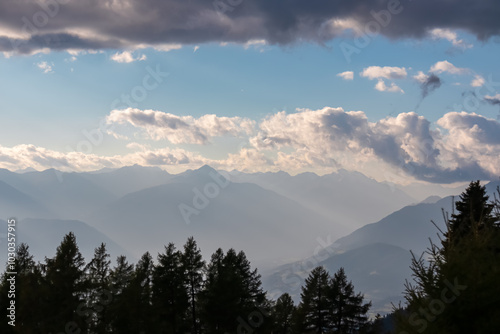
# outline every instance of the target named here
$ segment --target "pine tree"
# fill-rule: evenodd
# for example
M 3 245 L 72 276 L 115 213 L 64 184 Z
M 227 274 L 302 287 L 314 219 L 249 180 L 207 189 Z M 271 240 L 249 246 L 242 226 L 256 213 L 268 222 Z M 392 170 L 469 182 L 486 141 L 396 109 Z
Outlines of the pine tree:
M 110 265 L 111 261 L 109 259 L 110 255 L 107 252 L 105 243 L 101 243 L 101 245 L 95 249 L 93 258 L 87 266 L 86 270 L 87 274 L 88 291 L 85 297 L 86 297 L 87 309 L 85 310 L 79 309 L 80 315 L 85 315 L 87 324 L 89 323 L 90 332 L 95 333 L 101 333 L 105 331 L 106 327 L 106 313 L 107 307 L 110 302 L 112 297 L 110 293 Z
M 470 183 L 467 189 L 460 196 L 460 200 L 455 203 L 455 207 L 458 213 L 452 214 L 452 218 L 449 222 L 449 230 L 446 236 L 448 241 L 452 242 L 455 240 L 459 241 L 468 235 L 484 228 L 493 227 L 495 220 L 492 213 L 495 204 L 489 203 L 489 197 L 486 193 L 485 187 L 480 185 L 480 181 L 476 181 Z
M 129 264 L 125 256 L 122 255 L 117 257 L 116 264 L 110 273 L 110 285 L 109 294 L 110 300 L 107 306 L 106 316 L 104 320 L 106 328 L 109 328 L 109 331 L 114 332 L 123 333 L 128 332 L 129 321 L 130 317 L 131 301 L 128 297 L 127 292 L 130 284 L 133 278 L 134 268 L 134 264 Z
M 489 333 L 500 332 L 500 288 L 498 284 L 500 273 L 500 230 L 497 216 L 493 214 L 498 204 L 489 203 L 485 188 L 478 181 L 471 183 L 455 204 L 456 212 L 447 223 L 448 230 L 443 234 L 442 248 L 432 243 L 427 252 L 428 261 L 414 256 L 411 266 L 415 283 L 406 283 L 405 297 L 407 301 L 407 309 L 399 311 L 398 329 L 413 333 Z
M 352 282 L 348 282 L 343 268 L 340 268 L 334 275 L 330 282 L 329 287 L 328 301 L 330 305 L 330 319 L 332 322 L 332 326 L 335 333 L 355 333 L 360 331 L 367 323 L 368 319 L 366 314 L 371 306 L 371 302 L 369 303 L 363 304 L 364 297 L 361 293 L 355 294 Z
M 206 333 L 217 333 L 222 324 L 225 320 L 225 316 L 224 312 L 225 308 L 225 290 L 223 280 L 224 271 L 223 266 L 224 255 L 223 251 L 220 247 L 212 254 L 210 263 L 208 264 L 205 284 L 203 289 L 200 294 L 201 315 L 203 320 L 203 331 Z
M 151 256 L 147 251 L 137 263 L 130 283 L 124 292 L 125 304 L 128 306 L 127 311 L 129 315 L 126 323 L 128 323 L 128 332 L 133 333 L 151 333 L 155 332 L 155 318 L 152 306 L 152 279 L 154 264 Z
M 47 333 L 54 332 L 58 333 L 69 328 L 75 331 L 79 330 L 86 331 L 86 324 L 83 318 L 76 312 L 85 302 L 84 298 L 86 289 L 84 277 L 84 271 L 85 261 L 78 248 L 75 235 L 71 232 L 66 235 L 61 243 L 58 247 L 54 258 L 47 258 L 45 266 L 45 276 L 41 287 L 43 296 L 42 298 L 44 305 L 40 308 L 44 318 L 43 322 L 39 324 L 40 331 Z
M 181 260 L 183 254 L 178 251 L 172 242 L 165 249 L 165 254 L 158 254 L 158 263 L 155 267 L 153 273 L 153 303 L 155 311 L 159 318 L 160 333 L 182 333 L 186 328 L 186 317 L 189 304 L 188 293 L 185 287 L 185 278 Z
M 13 275 L 7 275 L 6 272 L 16 272 L 15 277 L 15 300 L 16 312 L 15 327 L 8 325 L 6 321 L 2 321 L 0 328 L 2 333 L 39 333 L 38 325 L 43 319 L 40 310 L 40 288 L 42 279 L 42 275 L 39 266 L 35 264 L 33 256 L 29 253 L 29 245 L 22 243 L 17 247 L 14 270 L 8 267 L 2 276 L 0 286 L 0 306 L 3 311 L 9 307 L 11 298 L 7 298 L 10 288 L 10 282 L 6 280 Z M 8 317 L 4 320 L 10 320 Z
M 219 248 L 213 255 L 207 270 L 207 276 L 205 286 L 200 296 L 203 309 L 203 316 L 206 333 L 240 332 L 244 333 L 261 329 L 268 324 L 265 320 L 269 315 L 269 306 L 261 286 L 260 276 L 256 269 L 252 270 L 249 262 L 243 252 L 237 254 L 232 248 L 225 254 Z
M 329 283 L 330 277 L 328 273 L 324 268 L 320 266 L 313 269 L 305 282 L 305 286 L 302 287 L 301 302 L 298 307 L 300 311 L 297 313 L 301 316 L 296 320 L 303 325 L 302 330 L 307 332 L 324 333 L 328 332 L 331 325 L 329 310 Z
M 184 246 L 184 252 L 182 255 L 181 259 L 184 272 L 186 289 L 188 292 L 190 304 L 191 317 L 192 329 L 191 327 L 192 333 L 197 334 L 199 333 L 199 316 L 197 310 L 197 298 L 203 284 L 203 271 L 205 267 L 205 263 L 202 258 L 201 252 L 196 243 L 193 237 L 190 237 Z
M 287 334 L 291 333 L 292 327 L 292 319 L 295 308 L 292 298 L 288 293 L 283 293 L 276 301 L 273 311 L 273 316 L 274 324 L 273 333 L 282 334 Z

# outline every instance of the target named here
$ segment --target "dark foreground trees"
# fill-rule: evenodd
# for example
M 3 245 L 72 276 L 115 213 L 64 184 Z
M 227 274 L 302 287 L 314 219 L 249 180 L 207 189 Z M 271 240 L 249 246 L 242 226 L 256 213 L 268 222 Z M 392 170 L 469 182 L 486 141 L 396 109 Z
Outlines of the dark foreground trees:
M 348 281 L 343 268 L 341 268 L 331 277 L 323 267 L 318 267 L 314 269 L 306 280 L 305 285 L 302 289 L 301 300 L 297 310 L 296 325 L 296 331 L 302 333 L 356 333 L 360 331 L 367 325 L 368 319 L 366 315 L 372 303 L 363 303 L 363 295 L 360 293 L 355 293 L 353 283 Z
M 285 292 L 275 302 L 268 300 L 262 288 L 259 274 L 251 265 L 244 252 L 216 250 L 207 265 L 194 239 L 189 238 L 181 251 L 170 242 L 159 255 L 155 264 L 150 254 L 146 252 L 135 265 L 128 262 L 125 256 L 119 256 L 114 263 L 110 262 L 105 243 L 96 248 L 92 259 L 86 265 L 78 248 L 75 236 L 70 233 L 64 237 L 53 258 L 46 258 L 44 263 L 35 263 L 27 245 L 21 244 L 18 248 L 16 262 L 16 327 L 10 326 L 5 320 L 0 323 L 0 333 L 205 333 L 209 334 L 242 333 L 276 333 L 280 334 L 297 333 L 358 333 L 366 321 L 366 313 L 370 304 L 363 304 L 363 295 L 355 293 L 342 268 L 332 277 L 321 267 L 314 269 L 307 280 L 301 296 L 302 302 L 296 307 L 291 296 Z M 7 295 L 10 284 L 5 273 L 0 280 L 0 307 L 6 311 L 9 301 Z
M 273 325 L 271 314 L 271 305 L 261 287 L 260 275 L 251 266 L 244 253 L 229 249 L 225 254 L 220 248 L 215 252 L 208 266 L 203 261 L 200 250 L 192 237 L 188 239 L 182 250 L 178 250 L 171 242 L 159 256 L 156 265 L 148 252 L 135 265 L 128 262 L 125 256 L 119 256 L 112 265 L 104 243 L 96 248 L 93 259 L 86 265 L 77 245 L 75 236 L 70 233 L 64 237 L 53 258 L 47 258 L 44 263 L 35 263 L 27 245 L 21 244 L 18 248 L 15 265 L 16 279 L 16 327 L 10 326 L 5 320 L 0 323 L 0 333 L 260 333 L 270 333 Z M 0 283 L 0 307 L 6 311 L 10 304 L 8 275 L 3 273 Z
M 414 283 L 407 283 L 406 293 L 407 307 L 396 312 L 398 319 L 398 330 L 407 333 L 500 333 L 500 285 L 498 281 L 500 274 L 500 209 L 498 198 L 491 202 L 484 187 L 477 181 L 471 183 L 455 204 L 456 211 L 447 222 L 447 230 L 443 234 L 442 246 L 431 245 L 427 255 L 428 261 L 423 257 L 413 259 L 412 264 Z

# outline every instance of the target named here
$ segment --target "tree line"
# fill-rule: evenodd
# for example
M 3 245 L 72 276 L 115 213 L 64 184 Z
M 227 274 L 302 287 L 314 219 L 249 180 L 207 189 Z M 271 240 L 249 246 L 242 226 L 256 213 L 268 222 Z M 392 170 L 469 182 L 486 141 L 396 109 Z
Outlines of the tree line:
M 323 267 L 314 268 L 302 289 L 301 302 L 296 306 L 290 295 L 285 293 L 275 300 L 271 300 L 263 289 L 257 269 L 253 269 L 244 252 L 216 250 L 207 264 L 203 259 L 201 252 L 194 238 L 190 237 L 180 251 L 173 243 L 168 244 L 155 263 L 150 253 L 145 253 L 136 264 L 129 263 L 125 256 L 119 256 L 112 266 L 104 243 L 97 247 L 90 262 L 86 263 L 78 248 L 74 233 L 69 233 L 64 237 L 53 258 L 46 258 L 44 263 L 35 263 L 27 244 L 21 244 L 18 248 L 16 260 L 16 327 L 10 326 L 4 320 L 0 326 L 2 333 L 205 333 L 326 333 L 334 330 L 339 333 L 349 333 L 358 332 L 367 328 L 368 320 L 366 314 L 371 303 L 363 304 L 363 295 L 355 293 L 342 268 L 331 278 Z M 5 311 L 8 306 L 7 293 L 10 285 L 4 272 L 0 287 L 0 308 Z

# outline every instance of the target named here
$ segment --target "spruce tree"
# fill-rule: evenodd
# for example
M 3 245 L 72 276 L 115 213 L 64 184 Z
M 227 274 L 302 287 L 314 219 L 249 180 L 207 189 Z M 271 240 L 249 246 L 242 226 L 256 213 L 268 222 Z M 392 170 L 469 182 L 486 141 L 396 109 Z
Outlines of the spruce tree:
M 328 301 L 330 305 L 330 314 L 331 326 L 335 333 L 355 333 L 360 331 L 367 323 L 368 319 L 366 314 L 371 306 L 371 302 L 364 304 L 363 302 L 364 296 L 360 293 L 355 293 L 352 282 L 348 281 L 343 268 L 340 268 L 334 275 L 330 282 L 329 286 Z
M 153 303 L 155 311 L 158 317 L 158 323 L 161 333 L 180 333 L 186 330 L 186 319 L 189 303 L 188 293 L 184 284 L 186 280 L 181 260 L 183 254 L 178 251 L 172 242 L 165 249 L 164 253 L 158 255 L 158 263 L 155 267 L 153 273 Z
M 219 248 L 212 254 L 210 262 L 207 267 L 206 279 L 203 290 L 201 291 L 200 296 L 201 315 L 203 322 L 203 331 L 206 333 L 217 333 L 218 329 L 221 328 L 223 322 L 226 320 L 224 312 L 226 303 L 226 292 L 223 281 L 224 270 L 223 265 L 224 254 L 222 249 Z
M 95 333 L 101 333 L 105 331 L 106 327 L 106 318 L 105 316 L 108 304 L 111 302 L 110 285 L 110 256 L 107 252 L 105 243 L 101 243 L 101 245 L 95 249 L 93 258 L 87 266 L 86 271 L 88 290 L 86 297 L 87 310 L 79 310 L 86 318 L 86 322 L 89 324 L 90 332 Z
M 188 293 L 190 305 L 191 325 L 192 334 L 199 334 L 199 316 L 197 308 L 197 297 L 203 285 L 204 276 L 203 272 L 205 267 L 205 263 L 202 258 L 201 251 L 197 246 L 196 242 L 193 237 L 190 237 L 184 246 L 184 251 L 181 258 L 184 273 L 186 289 Z
M 128 318 L 125 323 L 128 323 L 128 332 L 133 333 L 152 333 L 156 331 L 155 317 L 152 306 L 152 279 L 154 264 L 151 255 L 147 251 L 137 263 L 129 285 L 124 291 L 125 305 L 127 305 Z
M 206 283 L 200 296 L 202 306 L 205 329 L 206 333 L 243 332 L 259 331 L 268 325 L 269 307 L 261 286 L 260 276 L 256 270 L 251 269 L 250 263 L 243 252 L 236 253 L 234 249 L 230 249 L 224 256 L 222 249 L 218 249 L 213 255 L 207 269 Z
M 134 264 L 129 264 L 125 256 L 122 255 L 117 257 L 116 264 L 110 272 L 110 285 L 109 294 L 110 300 L 107 306 L 106 316 L 104 320 L 106 328 L 113 332 L 123 333 L 128 332 L 130 315 L 130 310 L 132 302 L 128 297 L 127 291 L 133 278 L 134 270 Z
M 480 185 L 480 181 L 476 181 L 470 183 L 467 189 L 460 196 L 460 200 L 455 203 L 456 213 L 452 214 L 452 218 L 449 222 L 449 230 L 446 235 L 447 241 L 451 242 L 458 241 L 484 228 L 489 228 L 493 226 L 495 222 L 495 219 L 492 214 L 494 204 L 489 202 L 489 197 L 486 193 L 485 187 Z
M 42 282 L 42 274 L 40 268 L 35 262 L 33 257 L 29 251 L 29 245 L 21 243 L 17 248 L 14 270 L 7 265 L 5 272 L 0 280 L 0 306 L 2 310 L 6 310 L 10 305 L 10 300 L 15 300 L 16 314 L 15 327 L 8 325 L 9 318 L 4 318 L 0 326 L 1 333 L 39 333 L 38 325 L 44 319 L 40 311 L 41 306 L 40 299 L 40 289 Z M 14 276 L 7 275 L 6 272 L 15 272 L 15 299 L 9 298 L 10 286 L 10 282 L 6 279 Z
M 292 327 L 292 318 L 295 311 L 295 307 L 292 298 L 288 293 L 284 293 L 277 299 L 273 309 L 273 320 L 274 322 L 273 333 L 282 334 L 287 334 L 291 333 Z
M 500 289 L 498 283 L 500 272 L 500 228 L 498 227 L 499 217 L 495 215 L 498 203 L 489 203 L 485 188 L 478 181 L 471 183 L 455 204 L 456 211 L 447 223 L 448 230 L 443 233 L 442 248 L 432 243 L 426 254 L 427 260 L 423 256 L 419 257 L 414 256 L 411 265 L 414 283 L 407 282 L 405 296 L 407 303 L 406 309 L 398 312 L 398 329 L 411 333 L 493 333 L 500 332 Z
M 314 268 L 306 279 L 305 284 L 302 288 L 301 297 L 301 302 L 298 307 L 299 309 L 299 317 L 297 320 L 302 326 L 302 330 L 307 332 L 322 333 L 327 333 L 331 325 L 329 310 L 329 283 L 330 277 L 328 273 L 323 267 L 319 266 L 319 267 Z
M 57 333 L 66 331 L 69 329 L 75 331 L 79 330 L 86 331 L 86 320 L 76 312 L 85 302 L 84 298 L 87 287 L 86 286 L 84 271 L 85 261 L 78 248 L 75 235 L 71 232 L 66 235 L 57 249 L 56 254 L 53 258 L 46 258 L 45 270 L 43 282 L 41 289 L 43 295 L 41 299 L 43 304 L 40 310 L 43 314 L 44 319 L 39 325 L 41 332 L 49 333 L 52 332 Z

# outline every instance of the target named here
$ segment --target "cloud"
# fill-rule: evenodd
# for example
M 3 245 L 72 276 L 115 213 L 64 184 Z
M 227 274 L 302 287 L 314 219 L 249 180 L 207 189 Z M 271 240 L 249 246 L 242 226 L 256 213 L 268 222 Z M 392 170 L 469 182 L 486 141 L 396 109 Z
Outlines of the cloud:
M 9 148 L 0 145 L 0 167 L 12 170 L 24 169 L 29 167 L 39 170 L 43 170 L 53 168 L 62 171 L 90 171 L 100 169 L 105 167 L 116 168 L 137 164 L 151 166 L 174 166 L 178 165 L 197 166 L 205 164 L 209 160 L 191 152 L 177 148 L 174 149 L 166 148 L 151 150 L 146 148 L 137 152 L 124 155 L 106 156 L 99 156 L 95 154 L 87 154 L 80 152 L 60 152 L 32 145 L 19 145 Z
M 47 74 L 54 73 L 53 68 L 53 64 L 49 64 L 48 62 L 44 61 L 43 61 L 36 64 L 38 68 L 42 70 L 44 74 Z
M 249 141 L 257 150 L 279 151 L 275 164 L 281 167 L 300 169 L 313 166 L 317 168 L 324 164 L 362 171 L 369 174 L 369 166 L 382 163 L 387 165 L 379 170 L 393 170 L 395 174 L 403 172 L 408 176 L 432 182 L 452 182 L 469 180 L 475 178 L 492 178 L 500 172 L 500 146 L 498 142 L 500 135 L 500 123 L 474 114 L 460 114 L 461 123 L 453 112 L 446 115 L 437 122 L 448 134 L 443 135 L 440 130 L 433 130 L 429 121 L 413 112 L 400 114 L 396 117 L 389 117 L 373 123 L 369 121 L 363 112 L 346 112 L 340 108 L 325 108 L 317 110 L 304 109 L 292 114 L 281 112 L 268 117 L 259 124 L 259 133 Z M 476 151 L 482 145 L 490 148 Z M 463 145 L 467 145 L 471 148 L 464 150 Z M 392 175 L 387 173 L 383 177 Z
M 250 47 L 259 48 L 266 45 L 267 44 L 266 40 L 262 39 L 252 39 L 254 40 L 250 40 L 243 44 L 244 49 L 249 49 Z
M 227 135 L 232 136 L 238 136 L 252 133 L 255 122 L 247 118 L 235 117 L 221 117 L 211 114 L 205 115 L 199 118 L 195 118 L 191 116 L 179 116 L 172 114 L 159 111 L 129 108 L 121 110 L 112 110 L 106 119 L 108 124 L 128 124 L 136 128 L 144 130 L 150 139 L 157 140 L 165 139 L 174 144 L 186 143 L 199 144 L 208 144 L 213 137 L 218 137 Z
M 475 75 L 473 80 L 471 82 L 471 86 L 474 87 L 482 87 L 484 85 L 485 81 L 484 77 L 483 77 L 480 75 Z
M 340 77 L 345 80 L 353 80 L 354 76 L 354 75 L 353 71 L 344 71 L 346 72 L 338 73 L 337 76 Z
M 111 60 L 112 60 L 119 63 L 129 63 L 137 61 L 143 61 L 147 59 L 146 55 L 144 55 L 144 54 L 140 56 L 134 57 L 131 52 L 127 51 L 124 51 L 120 53 L 118 52 L 116 53 L 111 56 Z
M 376 79 L 378 80 L 376 86 L 375 84 L 375 89 L 382 92 L 395 92 L 404 93 L 404 91 L 398 86 L 395 83 L 391 82 L 390 87 L 386 85 L 383 79 L 390 79 L 388 80 L 397 79 L 403 79 L 407 77 L 407 73 L 405 67 L 392 67 L 384 66 L 386 67 L 374 66 L 370 66 L 362 70 L 360 74 L 362 77 L 366 77 L 371 80 Z
M 420 86 L 422 94 L 422 99 L 426 97 L 432 92 L 440 87 L 442 83 L 441 79 L 436 75 L 432 73 L 430 75 L 426 75 L 422 76 L 423 72 L 419 72 L 414 78 L 421 83 Z
M 366 77 L 370 79 L 370 80 L 383 78 L 388 79 L 402 79 L 406 78 L 407 74 L 406 70 L 403 66 L 402 68 L 398 67 L 392 67 L 384 66 L 386 67 L 375 66 L 371 66 L 364 69 L 360 74 L 362 77 Z
M 485 95 L 484 98 L 485 101 L 492 105 L 500 105 L 500 94 L 497 94 L 493 96 Z
M 386 92 L 395 92 L 404 93 L 403 89 L 402 89 L 394 83 L 391 83 L 391 85 L 387 87 L 384 81 L 380 79 L 375 86 L 375 89 L 379 91 Z
M 420 83 L 423 83 L 427 81 L 429 77 L 430 76 L 426 74 L 421 71 L 420 71 L 416 74 L 418 75 L 414 75 L 413 78 Z
M 484 101 L 489 104 L 495 106 L 495 105 L 498 106 L 500 105 L 500 94 L 497 94 L 493 96 L 487 95 L 484 96 Z M 497 120 L 500 120 L 500 114 L 498 117 L 497 115 Z
M 446 61 L 440 61 L 431 66 L 430 71 L 430 72 L 439 74 L 445 72 L 452 74 L 463 75 L 461 74 L 466 74 L 470 73 L 470 70 L 465 68 L 459 68 L 455 66 L 451 63 L 445 60 Z
M 449 29 L 435 28 L 429 32 L 433 39 L 445 39 L 452 43 L 452 45 L 456 48 L 464 50 L 465 49 L 471 48 L 474 46 L 471 44 L 466 43 L 463 39 L 459 39 L 457 33 Z
M 187 44 L 218 43 L 224 42 L 244 44 L 253 40 L 265 40 L 267 44 L 291 45 L 301 42 L 309 42 L 321 44 L 344 34 L 346 30 L 363 31 L 364 27 L 375 22 L 391 10 L 390 22 L 378 32 L 391 39 L 413 38 L 420 39 L 429 37 L 429 30 L 436 37 L 449 39 L 452 44 L 464 45 L 452 32 L 458 29 L 469 32 L 483 41 L 500 34 L 500 22 L 498 18 L 500 5 L 497 1 L 481 0 L 474 1 L 456 0 L 451 7 L 449 0 L 425 0 L 410 2 L 393 2 L 365 0 L 334 2 L 309 2 L 277 0 L 270 2 L 266 0 L 255 0 L 251 2 L 237 2 L 194 0 L 182 2 L 174 0 L 154 1 L 133 0 L 113 1 L 98 1 L 88 0 L 56 2 L 50 9 L 34 0 L 0 2 L 0 20 L 2 27 L 0 34 L 0 52 L 23 54 L 31 54 L 45 50 L 59 51 L 71 49 L 94 50 L 129 50 L 141 45 Z M 41 24 L 38 20 L 43 15 L 48 19 Z M 429 16 L 429 7 L 436 14 Z
M 492 178 L 497 178 L 500 173 L 500 124 L 497 120 L 489 119 L 483 116 L 473 113 L 459 112 L 449 112 L 436 122 L 437 124 L 449 132 L 444 137 L 443 145 L 447 153 L 443 155 L 443 159 L 448 160 L 451 166 L 458 168 L 476 170 L 476 175 L 480 175 L 482 170 L 484 176 Z M 472 174 L 471 178 L 479 178 Z
M 120 123 L 144 132 L 154 140 L 163 139 L 181 144 L 188 143 L 204 144 L 216 136 L 234 137 L 239 139 L 225 141 L 223 147 L 211 147 L 208 151 L 210 156 L 214 149 L 228 152 L 227 156 L 217 159 L 207 157 L 205 153 L 194 152 L 178 147 L 150 148 L 161 144 L 142 138 L 140 142 L 130 141 L 123 144 L 130 150 L 126 154 L 109 156 L 78 152 L 60 152 L 32 145 L 0 146 L 0 167 L 15 170 L 31 167 L 39 170 L 54 168 L 65 171 L 84 171 L 138 164 L 150 166 L 194 168 L 206 164 L 228 170 L 235 169 L 253 171 L 285 170 L 289 172 L 314 171 L 330 172 L 339 168 L 358 171 L 381 180 L 421 180 L 440 183 L 447 183 L 477 179 L 496 179 L 500 173 L 500 122 L 473 113 L 459 112 L 449 112 L 434 123 L 413 112 L 405 113 L 371 122 L 363 111 L 346 111 L 341 108 L 326 107 L 318 110 L 299 109 L 292 113 L 281 111 L 267 116 L 257 122 L 240 118 L 229 118 L 206 115 L 197 118 L 190 116 L 178 116 L 158 111 L 131 109 L 112 111 L 107 118 L 117 128 Z M 239 142 L 231 150 L 226 147 L 232 142 Z M 218 145 L 219 141 L 214 141 L 213 146 Z

